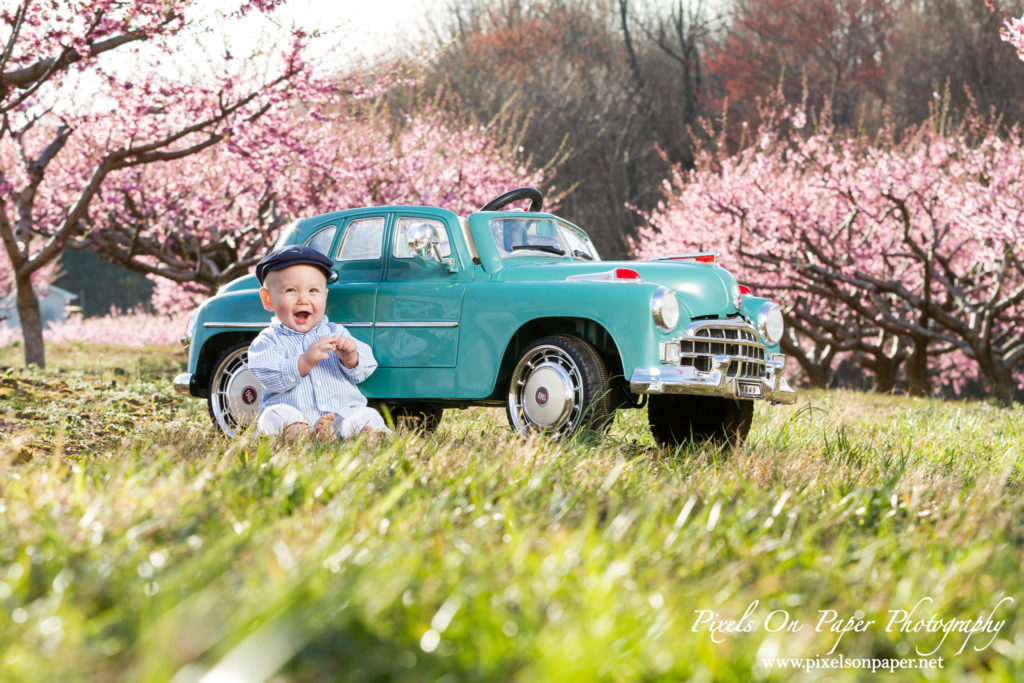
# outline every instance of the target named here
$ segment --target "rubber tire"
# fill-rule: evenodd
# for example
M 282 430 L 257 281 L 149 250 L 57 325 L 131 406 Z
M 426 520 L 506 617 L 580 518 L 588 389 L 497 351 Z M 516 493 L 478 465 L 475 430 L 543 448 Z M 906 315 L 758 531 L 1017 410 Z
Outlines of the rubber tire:
M 396 427 L 413 430 L 419 429 L 427 433 L 434 432 L 438 427 L 443 417 L 443 409 L 438 407 L 420 407 L 415 405 L 387 404 L 386 408 L 390 413 Z
M 222 378 L 226 365 L 233 361 L 233 357 L 241 350 L 247 350 L 251 342 L 246 341 L 233 344 L 228 347 L 219 355 L 209 379 L 207 405 L 209 414 L 215 426 L 229 438 L 236 434 L 240 426 L 237 418 L 233 417 L 228 406 L 221 406 L 219 410 L 215 404 L 217 400 L 217 388 Z M 253 384 L 256 394 L 254 405 L 259 406 L 259 397 L 263 388 L 254 380 Z M 246 421 L 242 426 L 249 425 Z M 255 414 L 258 415 L 258 407 Z
M 614 407 L 608 381 L 609 377 L 605 362 L 595 347 L 582 339 L 571 335 L 560 334 L 539 338 L 528 345 L 520 355 L 510 379 L 508 395 L 506 402 L 506 415 L 511 428 L 523 435 L 541 432 L 552 433 L 553 438 L 567 438 L 581 430 L 602 430 L 608 428 L 614 417 Z M 575 417 L 572 410 L 563 422 L 555 428 L 542 429 L 528 423 L 524 415 L 516 419 L 513 414 L 519 412 L 514 403 L 513 389 L 522 377 L 526 381 L 530 375 L 520 375 L 525 369 L 523 363 L 539 351 L 542 347 L 552 347 L 560 352 L 562 359 L 578 370 L 581 381 L 580 386 L 582 390 L 581 409 Z
M 650 429 L 654 438 L 660 445 L 673 448 L 682 444 L 712 442 L 720 447 L 726 445 L 733 447 L 741 445 L 749 433 L 752 423 L 754 405 L 752 401 L 718 397 L 655 394 L 648 398 L 648 416 Z

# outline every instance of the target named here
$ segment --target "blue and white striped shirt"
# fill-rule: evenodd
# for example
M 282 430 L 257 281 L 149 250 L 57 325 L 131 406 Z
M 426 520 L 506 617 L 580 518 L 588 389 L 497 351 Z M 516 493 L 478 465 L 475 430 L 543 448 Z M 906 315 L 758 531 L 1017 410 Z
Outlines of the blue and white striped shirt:
M 354 338 L 359 356 L 358 364 L 352 369 L 345 368 L 335 353 L 315 366 L 306 377 L 299 377 L 298 359 L 315 340 L 332 335 L 352 336 L 342 325 L 329 322 L 326 315 L 316 327 L 306 333 L 300 333 L 287 327 L 275 317 L 269 327 L 260 332 L 248 349 L 248 367 L 265 389 L 259 403 L 261 412 L 269 406 L 282 404 L 294 406 L 302 412 L 308 424 L 314 424 L 323 415 L 332 412 L 345 419 L 356 409 L 367 405 L 367 400 L 355 385 L 363 381 L 378 367 L 370 346 Z

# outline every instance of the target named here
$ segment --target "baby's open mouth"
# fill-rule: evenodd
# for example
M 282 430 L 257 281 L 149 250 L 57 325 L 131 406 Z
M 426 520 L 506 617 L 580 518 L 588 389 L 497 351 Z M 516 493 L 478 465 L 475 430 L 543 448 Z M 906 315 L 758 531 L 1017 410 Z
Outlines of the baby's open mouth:
M 304 312 L 298 312 L 294 314 L 294 319 L 299 323 L 303 323 L 307 322 L 312 313 L 303 311 Z

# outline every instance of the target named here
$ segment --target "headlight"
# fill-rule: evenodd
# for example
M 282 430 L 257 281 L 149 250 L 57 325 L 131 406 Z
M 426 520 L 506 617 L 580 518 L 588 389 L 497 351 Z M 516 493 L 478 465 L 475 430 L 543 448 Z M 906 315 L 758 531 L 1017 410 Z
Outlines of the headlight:
M 761 307 L 758 313 L 758 325 L 761 335 L 772 345 L 777 344 L 782 338 L 784 330 L 784 322 L 781 308 L 776 304 L 769 302 L 765 302 Z
M 663 286 L 659 286 L 653 293 L 651 301 L 651 308 L 654 321 L 659 328 L 667 332 L 674 329 L 679 319 L 679 308 L 675 291 L 670 290 Z
M 192 324 L 199 309 L 194 309 L 187 318 L 185 328 L 180 340 L 183 346 L 188 350 L 193 334 L 193 326 Z

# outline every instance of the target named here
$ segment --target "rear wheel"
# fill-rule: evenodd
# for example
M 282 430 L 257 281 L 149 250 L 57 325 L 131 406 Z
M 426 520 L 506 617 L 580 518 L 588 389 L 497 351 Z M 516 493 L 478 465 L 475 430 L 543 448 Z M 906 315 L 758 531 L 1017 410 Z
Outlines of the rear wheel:
M 656 394 L 648 398 L 648 414 L 651 433 L 661 446 L 673 447 L 690 442 L 701 443 L 709 440 L 719 445 L 739 445 L 743 443 L 752 425 L 753 402 L 729 398 L 686 395 L 674 395 Z
M 586 341 L 571 335 L 555 335 L 536 340 L 527 347 L 521 355 L 512 373 L 506 406 L 509 423 L 519 434 L 543 433 L 556 438 L 568 437 L 582 428 L 600 429 L 608 425 L 614 414 L 608 384 L 608 374 L 604 361 L 596 349 Z
M 217 360 L 210 378 L 208 402 L 208 410 L 216 426 L 227 436 L 232 437 L 243 427 L 255 423 L 259 410 L 259 401 L 262 391 L 262 387 L 249 370 L 247 364 L 247 352 L 251 342 L 241 342 L 227 348 Z

